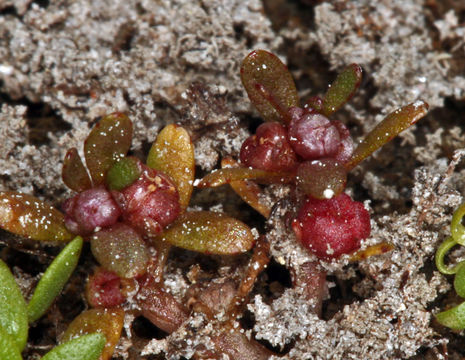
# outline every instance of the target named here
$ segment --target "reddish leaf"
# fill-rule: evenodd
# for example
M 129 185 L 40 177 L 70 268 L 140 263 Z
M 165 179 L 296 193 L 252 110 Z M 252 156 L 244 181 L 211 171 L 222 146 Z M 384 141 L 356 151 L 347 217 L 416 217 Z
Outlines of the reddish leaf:
M 287 111 L 291 107 L 299 106 L 299 99 L 293 78 L 285 65 L 276 56 L 269 52 L 262 50 L 257 50 L 250 53 L 243 61 L 241 68 L 241 79 L 251 101 L 266 121 L 280 121 L 286 123 L 290 121 Z
M 34 240 L 45 241 L 70 241 L 74 236 L 64 227 L 64 217 L 62 213 L 49 205 L 33 196 L 11 191 L 0 192 L 0 227 L 17 235 L 27 237 Z
M 259 343 L 253 339 L 249 339 L 246 335 L 239 331 L 239 329 L 233 330 L 233 329 L 223 331 L 222 335 L 211 338 L 216 348 L 218 355 L 228 354 L 226 355 L 232 360 L 268 360 L 272 355 L 276 355 Z
M 230 184 L 231 188 L 248 204 L 266 218 L 270 216 L 271 208 L 267 205 L 266 205 L 260 197 L 260 195 L 262 192 L 260 187 L 255 183 L 251 181 L 239 180 L 235 181 L 231 181 Z M 233 167 L 240 166 L 237 162 L 231 158 L 224 158 L 221 163 L 222 168 Z
M 62 171 L 62 178 L 64 183 L 72 190 L 79 192 L 92 188 L 92 183 L 90 178 L 85 167 L 84 166 L 76 148 L 72 148 L 67 151 L 63 164 Z
M 159 241 L 164 241 L 176 246 L 186 249 L 208 254 L 222 254 L 226 255 L 240 253 L 247 251 L 254 245 L 254 238 L 249 227 L 240 221 L 220 213 L 204 211 L 188 212 L 183 214 L 156 239 Z
M 322 115 L 329 116 L 336 111 L 352 98 L 352 97 L 360 85 L 362 78 L 362 68 L 356 64 L 351 64 L 339 74 L 333 84 L 331 84 L 323 99 Z
M 193 184 L 195 173 L 195 169 L 194 148 L 190 137 L 187 131 L 183 128 L 174 124 L 167 126 L 160 132 L 149 153 L 146 164 L 150 167 L 163 172 L 168 175 L 172 179 L 176 186 L 179 194 L 179 201 L 182 212 L 186 209 L 190 200 L 193 188 Z
M 255 180 L 260 183 L 289 183 L 293 181 L 295 177 L 295 173 L 285 172 L 272 172 L 263 170 L 239 167 L 241 168 L 226 168 L 213 171 L 200 180 L 196 186 L 200 188 L 209 187 L 216 187 L 230 183 L 233 181 L 244 180 Z
M 348 170 L 350 170 L 375 151 L 391 140 L 400 133 L 415 123 L 426 115 L 429 107 L 427 103 L 421 100 L 420 100 L 405 106 L 391 113 L 372 130 L 358 146 L 353 153 L 352 158 L 344 165 Z
M 102 354 L 99 360 L 106 360 L 110 359 L 114 351 L 114 349 L 120 338 L 124 320 L 124 311 L 119 308 L 113 308 L 111 309 L 91 309 L 83 312 L 73 320 L 65 332 L 61 341 L 63 343 L 83 335 L 97 332 L 105 335 L 106 343 Z
M 84 150 L 86 163 L 92 178 L 94 185 L 98 185 L 103 184 L 106 173 L 114 163 L 116 161 L 124 157 L 127 153 L 130 147 L 132 138 L 132 122 L 127 116 L 121 113 L 113 113 L 102 118 L 91 131 L 84 144 Z

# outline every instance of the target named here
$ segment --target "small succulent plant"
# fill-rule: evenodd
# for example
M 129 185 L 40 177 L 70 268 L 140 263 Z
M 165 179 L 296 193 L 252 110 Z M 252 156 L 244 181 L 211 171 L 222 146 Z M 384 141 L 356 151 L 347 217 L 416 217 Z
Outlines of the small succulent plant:
M 8 331 L 4 341 L 11 335 L 18 338 L 12 329 L 21 329 L 20 343 L 13 349 L 21 351 L 26 343 L 27 313 L 31 322 L 40 318 L 60 292 L 77 263 L 83 241 L 89 242 L 92 253 L 100 265 L 89 278 L 86 290 L 86 299 L 91 309 L 84 311 L 71 323 L 62 340 L 86 349 L 79 337 L 95 333 L 104 335 L 104 348 L 100 337 L 89 337 L 99 345 L 99 353 L 93 357 L 76 357 L 76 359 L 110 359 L 120 337 L 123 326 L 128 289 L 138 289 L 131 295 L 139 312 L 164 331 L 173 332 L 186 320 L 189 311 L 162 287 L 164 267 L 171 245 L 207 254 L 233 255 L 250 250 L 256 241 L 249 226 L 222 213 L 187 210 L 193 188 L 195 163 L 193 145 L 186 130 L 176 125 L 169 125 L 160 132 L 149 153 L 146 164 L 136 158 L 127 156 L 132 136 L 132 122 L 123 113 L 113 113 L 101 119 L 91 131 L 84 144 L 85 166 L 76 148 L 68 150 L 63 164 L 62 177 L 65 184 L 77 193 L 63 203 L 64 214 L 35 197 L 11 191 L 0 192 L 0 227 L 15 234 L 43 242 L 70 242 L 45 273 L 21 318 L 10 319 L 6 308 L 2 323 Z M 252 258 L 253 271 L 246 277 L 248 286 L 240 288 L 228 307 L 231 320 L 244 300 L 256 277 L 269 260 L 262 250 L 257 250 L 260 256 Z M 262 348 L 239 333 L 231 336 L 230 345 L 220 345 L 229 351 L 239 340 L 243 347 Z M 72 346 L 60 345 L 55 352 L 63 355 L 62 359 L 74 359 Z M 214 310 L 205 305 L 203 311 L 213 316 Z M 18 289 L 13 287 L 14 297 L 22 297 Z M 12 300 L 5 303 L 13 310 L 15 306 Z M 218 327 L 229 327 L 229 320 Z M 15 325 L 19 320 L 23 323 L 20 327 Z M 196 299 L 190 302 L 200 304 Z M 10 278 L 8 284 L 15 282 Z
M 32 240 L 67 244 L 44 274 L 27 305 L 6 264 L 0 263 L 0 341 L 0 358 L 19 359 L 26 343 L 28 323 L 38 320 L 47 310 L 61 291 L 77 264 L 82 246 L 88 243 L 98 265 L 87 280 L 85 296 L 88 308 L 73 320 L 63 335 L 63 343 L 46 355 L 43 359 L 110 359 L 121 336 L 126 314 L 145 317 L 161 330 L 171 334 L 185 323 L 191 312 L 200 313 L 211 323 L 213 347 L 196 349 L 195 359 L 218 358 L 224 353 L 234 359 L 268 359 L 273 353 L 252 338 L 246 337 L 236 320 L 243 312 L 243 308 L 258 276 L 268 264 L 270 244 L 265 235 L 255 236 L 246 224 L 223 213 L 189 210 L 189 204 L 194 187 L 195 171 L 194 147 L 187 130 L 177 125 L 167 125 L 158 135 L 145 162 L 128 154 L 132 140 L 132 122 L 124 113 L 113 113 L 102 118 L 93 128 L 84 143 L 84 162 L 75 147 L 68 151 L 63 162 L 62 180 L 75 193 L 62 204 L 63 213 L 35 197 L 12 191 L 0 191 L 0 228 Z M 370 232 L 370 217 L 364 206 L 344 193 L 348 173 L 365 158 L 426 114 L 428 106 L 424 101 L 418 101 L 393 112 L 356 147 L 346 126 L 330 117 L 353 96 L 361 82 L 361 67 L 352 63 L 341 73 L 323 97 L 314 96 L 301 108 L 292 76 L 282 62 L 270 52 L 259 50 L 249 54 L 242 63 L 241 78 L 250 99 L 265 121 L 242 145 L 239 162 L 231 158 L 223 158 L 220 168 L 197 182 L 197 187 L 214 187 L 228 183 L 249 204 L 266 218 L 270 216 L 271 208 L 262 202 L 260 184 L 288 183 L 296 190 L 299 208 L 291 225 L 298 241 L 320 259 L 327 260 L 356 252 Z M 228 256 L 251 251 L 250 258 L 237 285 L 232 281 L 211 281 L 201 285 L 194 282 L 187 292 L 187 300 L 183 303 L 166 289 L 164 283 L 165 264 L 172 246 L 200 253 Z M 301 288 L 306 299 L 315 300 L 314 312 L 319 314 L 326 289 L 326 274 L 316 261 L 304 263 L 293 284 Z M 353 254 L 354 261 L 391 249 L 386 243 Z
M 266 122 L 259 126 L 254 134 L 243 143 L 240 154 L 240 164 L 235 163 L 233 168 L 224 168 L 208 175 L 199 182 L 198 187 L 213 187 L 229 183 L 243 199 L 265 216 L 269 216 L 269 210 L 260 205 L 259 188 L 251 184 L 251 180 L 261 183 L 293 183 L 306 195 L 292 226 L 298 240 L 311 252 L 323 259 L 337 258 L 344 254 L 352 253 L 360 248 L 361 240 L 370 235 L 370 220 L 368 212 L 361 203 L 352 200 L 344 193 L 348 172 L 376 150 L 427 114 L 428 105 L 420 100 L 399 109 L 389 115 L 369 133 L 356 148 L 346 125 L 336 120 L 330 120 L 331 116 L 351 98 L 361 83 L 362 69 L 358 64 L 351 64 L 341 72 L 323 97 L 313 96 L 301 107 L 293 79 L 287 68 L 275 55 L 263 50 L 252 51 L 244 60 L 241 69 L 241 79 L 249 97 Z M 234 160 L 228 159 L 227 164 L 232 165 Z

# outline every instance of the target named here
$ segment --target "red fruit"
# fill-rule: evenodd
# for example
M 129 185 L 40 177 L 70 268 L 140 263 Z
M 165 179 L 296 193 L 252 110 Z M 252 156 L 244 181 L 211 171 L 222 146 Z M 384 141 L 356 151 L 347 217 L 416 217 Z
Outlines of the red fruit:
M 65 224 L 69 231 L 81 235 L 87 235 L 91 233 L 97 228 L 102 228 L 110 226 L 116 223 L 121 214 L 121 210 L 109 192 L 103 187 L 97 187 L 82 192 L 75 196 L 65 201 L 63 205 L 63 210 L 65 213 Z
M 120 277 L 113 272 L 99 268 L 89 279 L 86 290 L 86 296 L 89 304 L 93 307 L 112 307 L 117 306 L 126 301 L 120 289 L 121 281 Z
M 135 228 L 147 236 L 152 236 L 161 232 L 163 228 L 175 220 L 180 212 L 180 208 L 178 191 L 173 183 L 166 175 L 161 172 L 143 165 L 141 174 L 138 180 L 122 190 L 120 193 L 114 191 L 113 193 L 123 210 L 123 218 Z
M 301 108 L 294 107 L 289 110 L 291 115 L 292 119 L 289 125 L 289 141 L 296 153 L 306 160 L 312 160 L 330 157 L 341 163 L 346 162 L 352 154 L 354 145 L 347 128 L 341 122 L 335 121 L 331 121 L 323 115 L 312 110 L 308 111 Z
M 297 160 L 296 155 L 287 138 L 287 132 L 285 127 L 275 122 L 268 122 L 260 125 L 256 130 L 256 134 L 250 137 L 243 143 L 240 154 L 241 162 L 247 166 L 258 169 L 270 171 L 288 171 L 294 169 L 297 164 Z
M 360 241 L 368 237 L 371 229 L 369 213 L 364 207 L 362 203 L 354 201 L 346 194 L 341 194 L 334 198 L 326 200 L 320 200 L 308 197 L 305 203 L 301 208 L 292 226 L 298 240 L 310 251 L 320 258 L 327 259 L 336 258 L 344 254 L 350 253 L 360 248 Z

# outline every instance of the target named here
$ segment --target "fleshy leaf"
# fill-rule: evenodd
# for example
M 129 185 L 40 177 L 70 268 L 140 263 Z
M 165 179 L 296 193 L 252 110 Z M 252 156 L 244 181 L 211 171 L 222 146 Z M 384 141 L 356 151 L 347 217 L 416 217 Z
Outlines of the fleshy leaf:
M 193 188 L 193 184 L 195 173 L 195 169 L 194 148 L 190 137 L 187 131 L 183 128 L 174 124 L 169 124 L 159 134 L 156 140 L 152 146 L 148 155 L 147 161 L 147 165 L 166 174 L 172 179 L 176 186 L 179 194 L 179 200 L 182 212 L 186 209 L 190 200 Z
M 105 179 L 107 186 L 109 190 L 115 190 L 119 191 L 130 185 L 136 181 L 139 177 L 141 173 L 142 169 L 139 165 L 140 161 L 133 157 L 124 157 L 115 163 L 108 171 Z
M 87 166 L 95 186 L 103 184 L 106 173 L 114 163 L 126 155 L 131 145 L 132 137 L 132 122 L 125 114 L 116 112 L 108 115 L 102 118 L 94 127 L 88 136 L 84 144 L 84 151 Z
M 261 200 L 259 195 L 262 193 L 261 188 L 255 183 L 251 181 L 241 180 L 231 181 L 230 184 L 231 188 L 249 205 L 261 214 L 266 218 L 268 218 L 272 209 L 268 206 Z M 231 158 L 224 158 L 221 163 L 222 168 L 233 167 L 240 166 L 237 162 Z
M 240 70 L 242 83 L 248 94 L 250 100 L 255 106 L 265 121 L 280 121 L 286 124 L 291 120 L 287 112 L 290 107 L 299 106 L 299 99 L 294 81 L 287 67 L 280 61 L 278 57 L 269 52 L 262 50 L 257 50 L 252 52 L 244 59 Z
M 120 338 L 124 320 L 124 311 L 120 308 L 100 309 L 91 309 L 83 312 L 73 320 L 63 335 L 62 342 L 68 341 L 72 342 L 74 338 L 93 333 L 103 334 L 106 341 L 103 341 L 104 347 L 102 344 L 103 351 L 101 354 L 100 360 L 105 360 L 110 359 L 114 351 L 114 349 Z
M 136 231 L 126 224 L 118 223 L 94 234 L 91 238 L 91 249 L 93 254 L 99 263 L 107 270 L 115 272 L 119 276 L 125 278 L 131 278 L 141 275 L 145 273 L 149 257 L 148 250 L 142 238 Z
M 84 166 L 76 148 L 72 148 L 67 151 L 63 164 L 62 171 L 62 178 L 64 183 L 72 190 L 79 192 L 92 188 L 92 183 L 90 178 L 85 167 Z
M 13 337 L 13 336 L 8 333 L 0 326 L 0 359 L 5 360 L 22 360 L 21 354 Z
M 249 227 L 240 221 L 220 213 L 204 211 L 188 212 L 183 214 L 156 239 L 160 241 L 165 241 L 179 247 L 207 254 L 233 254 L 245 252 L 253 246 L 254 238 Z
M 0 258 L 0 326 L 4 332 L 10 335 L 14 340 L 19 351 L 23 349 L 26 344 L 28 332 L 27 311 L 26 303 L 15 280 L 15 279 L 7 265 Z
M 41 360 L 98 360 L 100 357 L 105 344 L 105 336 L 102 334 L 94 333 L 79 337 L 56 347 L 46 354 Z
M 342 71 L 337 77 L 335 81 L 331 84 L 324 97 L 323 101 L 322 114 L 328 116 L 335 112 L 347 102 L 350 100 L 360 85 L 362 78 L 362 68 L 356 64 L 351 64 Z
M 344 191 L 347 178 L 347 172 L 344 166 L 338 162 L 330 158 L 303 162 L 299 166 L 296 179 L 299 186 L 306 194 L 318 199 L 329 199 L 338 195 Z
M 353 153 L 352 158 L 344 165 L 349 171 L 363 160 L 395 137 L 400 133 L 412 125 L 425 116 L 428 110 L 428 104 L 421 100 L 415 102 L 398 109 L 390 114 L 373 129 L 358 146 Z
M 188 318 L 187 311 L 176 299 L 171 293 L 164 290 L 160 283 L 148 272 L 146 275 L 139 280 L 140 290 L 135 298 L 136 303 L 142 314 L 147 319 L 160 329 L 168 333 L 172 333 L 180 327 L 184 321 Z
M 0 227 L 15 234 L 35 240 L 44 241 L 69 241 L 74 237 L 66 228 L 64 224 L 64 217 L 62 213 L 44 202 L 33 196 L 12 191 L 0 192 Z
M 461 224 L 463 216 L 465 215 L 465 202 L 458 207 L 454 213 L 452 218 L 450 227 L 452 236 L 457 243 L 461 245 L 465 245 L 465 227 Z
M 369 246 L 366 248 L 362 250 L 357 251 L 355 254 L 350 257 L 350 261 L 353 262 L 361 261 L 366 259 L 370 257 L 380 255 L 388 252 L 394 249 L 394 247 L 391 243 L 383 242 L 381 243 Z
M 465 301 L 459 305 L 445 311 L 441 312 L 436 315 L 436 318 L 440 324 L 455 330 L 461 330 L 465 329 Z
M 245 334 L 237 329 L 231 329 L 218 336 L 213 337 L 212 340 L 216 349 L 215 353 L 206 358 L 220 358 L 220 356 L 225 355 L 232 359 L 245 359 L 264 360 L 269 359 L 275 354 L 273 353 L 263 345 L 253 339 L 249 339 Z
M 78 236 L 66 246 L 49 266 L 41 278 L 27 307 L 29 322 L 33 322 L 42 316 L 47 310 L 62 290 L 77 265 L 83 244 L 82 238 Z
M 195 185 L 200 188 L 209 187 L 216 187 L 240 180 L 256 180 L 257 182 L 266 184 L 273 183 L 291 183 L 295 178 L 295 173 L 285 172 L 272 172 L 258 169 L 239 167 L 241 168 L 226 168 L 215 170 L 208 174 Z

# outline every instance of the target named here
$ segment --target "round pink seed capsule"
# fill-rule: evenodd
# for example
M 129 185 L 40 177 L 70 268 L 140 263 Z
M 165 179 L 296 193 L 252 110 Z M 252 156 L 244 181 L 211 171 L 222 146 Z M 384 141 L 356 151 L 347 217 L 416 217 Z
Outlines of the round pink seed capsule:
M 317 257 L 325 259 L 337 258 L 342 255 L 351 253 L 359 249 L 361 240 L 368 237 L 371 230 L 369 213 L 360 202 L 354 201 L 346 194 L 342 194 L 331 199 L 323 200 L 315 199 L 309 196 L 299 211 L 297 217 L 293 222 L 292 226 L 297 238 L 310 252 L 314 253 Z
M 145 236 L 153 236 L 161 232 L 163 228 L 175 220 L 180 212 L 179 196 L 175 186 L 168 176 L 161 172 L 143 165 L 140 177 L 133 183 L 125 188 L 120 192 L 112 192 L 123 210 L 123 219 Z
M 116 223 L 121 214 L 121 210 L 109 192 L 103 187 L 96 187 L 82 192 L 65 201 L 63 205 L 63 210 L 65 213 L 65 224 L 69 231 L 81 235 L 90 235 L 94 230 L 107 227 Z
M 287 138 L 287 131 L 285 127 L 278 123 L 274 122 L 268 122 L 260 125 L 256 130 L 256 134 L 246 139 L 241 148 L 240 156 L 241 162 L 247 166 L 252 168 L 270 171 L 288 171 L 294 169 L 297 164 L 297 157 Z
M 348 130 L 343 124 L 337 121 L 331 121 L 323 115 L 312 110 L 308 111 L 301 108 L 294 107 L 289 110 L 292 119 L 289 125 L 289 141 L 296 153 L 306 160 L 312 160 L 331 157 L 339 162 L 343 163 L 349 159 L 353 151 L 354 146 Z

